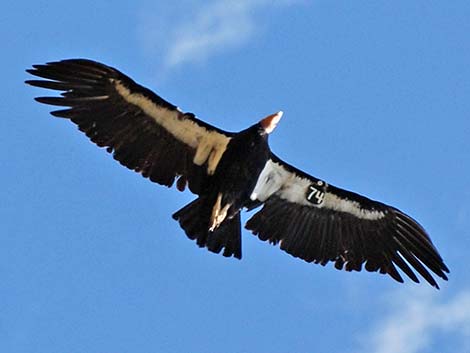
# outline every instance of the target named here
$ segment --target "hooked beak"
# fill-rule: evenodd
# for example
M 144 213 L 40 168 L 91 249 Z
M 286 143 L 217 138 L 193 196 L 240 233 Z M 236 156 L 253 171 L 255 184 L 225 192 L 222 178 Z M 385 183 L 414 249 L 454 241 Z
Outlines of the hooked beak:
M 267 134 L 269 134 L 274 130 L 281 118 L 284 112 L 280 111 L 276 113 L 268 116 L 260 121 L 260 124 Z

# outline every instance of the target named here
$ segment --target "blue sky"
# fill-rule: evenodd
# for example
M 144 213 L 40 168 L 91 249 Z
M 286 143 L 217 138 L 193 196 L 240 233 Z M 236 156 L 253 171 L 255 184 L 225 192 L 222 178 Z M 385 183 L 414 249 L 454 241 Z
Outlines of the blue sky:
M 0 138 L 0 231 L 2 243 L 0 250 L 0 351 L 57 353 L 148 352 L 238 353 L 345 352 L 385 353 L 470 352 L 470 285 L 468 260 L 470 217 L 470 3 L 466 1 L 269 1 L 265 0 L 215 1 L 71 1 L 7 1 L 2 7 L 0 30 L 3 37 Z M 425 284 L 399 284 L 375 273 L 348 273 L 301 262 L 244 232 L 243 261 L 227 259 L 197 248 L 169 216 L 194 197 L 156 185 L 117 164 L 108 154 L 94 146 L 67 121 L 51 118 L 48 107 L 37 104 L 32 98 L 45 92 L 23 85 L 30 64 L 75 57 L 91 58 L 116 67 L 177 105 L 222 128 L 238 131 L 267 115 L 282 109 L 286 114 L 270 140 L 272 149 L 282 158 L 322 179 L 393 205 L 409 213 L 425 226 L 451 270 L 450 282 L 440 282 L 440 292 Z

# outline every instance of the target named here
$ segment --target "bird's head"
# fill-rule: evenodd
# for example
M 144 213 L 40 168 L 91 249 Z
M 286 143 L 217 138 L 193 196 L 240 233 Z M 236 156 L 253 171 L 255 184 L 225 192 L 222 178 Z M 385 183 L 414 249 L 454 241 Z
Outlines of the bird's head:
M 270 134 L 276 127 L 281 118 L 284 112 L 280 111 L 278 112 L 270 115 L 259 121 L 259 125 L 261 129 L 261 133 L 264 135 Z

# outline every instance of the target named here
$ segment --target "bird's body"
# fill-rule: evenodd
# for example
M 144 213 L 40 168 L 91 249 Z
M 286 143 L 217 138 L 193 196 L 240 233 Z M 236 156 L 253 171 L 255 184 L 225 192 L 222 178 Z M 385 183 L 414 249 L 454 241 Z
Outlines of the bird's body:
M 226 249 L 225 255 L 241 258 L 241 227 L 239 213 L 250 201 L 250 197 L 256 185 L 258 178 L 270 157 L 270 152 L 268 144 L 268 134 L 260 122 L 234 135 L 228 144 L 213 174 L 208 176 L 203 186 L 200 198 L 173 215 L 174 219 L 179 221 L 182 227 L 190 238 L 195 239 L 200 246 L 205 246 L 212 241 L 216 241 L 218 246 L 213 248 L 209 244 L 208 249 L 219 253 L 220 238 L 224 238 L 237 246 L 232 249 Z M 278 113 L 267 117 L 263 121 L 277 120 L 282 114 Z M 226 221 L 226 226 L 222 228 L 222 232 L 216 230 Z
M 234 212 L 238 212 L 248 201 L 262 170 L 269 159 L 268 133 L 261 133 L 262 128 L 257 124 L 237 134 L 230 140 L 227 149 L 218 165 L 212 178 L 211 177 L 209 188 L 215 188 L 218 194 L 222 195 L 221 202 L 223 206 L 230 204 L 231 206 L 228 212 L 229 216 L 233 216 Z
M 171 186 L 176 181 L 178 190 L 183 191 L 186 186 L 198 197 L 173 215 L 190 239 L 213 252 L 241 258 L 241 233 L 240 210 L 262 206 L 245 226 L 261 239 L 280 245 L 281 249 L 308 262 L 324 264 L 333 261 L 336 268 L 361 271 L 363 264 L 366 270 L 388 274 L 396 280 L 404 282 L 395 265 L 415 282 L 419 281 L 412 268 L 434 286 L 438 286 L 428 269 L 446 281 L 448 270 L 424 229 L 413 219 L 395 208 L 328 184 L 289 165 L 272 153 L 268 144 L 268 136 L 273 131 L 281 116 L 281 112 L 268 116 L 249 128 L 237 133 L 223 131 L 200 120 L 190 113 L 185 113 L 115 69 L 93 61 L 82 59 L 72 59 L 35 66 L 27 72 L 44 79 L 27 81 L 30 85 L 63 91 L 61 97 L 38 97 L 38 102 L 70 108 L 51 112 L 55 116 L 71 119 L 97 146 L 104 147 L 123 165 L 162 185 Z

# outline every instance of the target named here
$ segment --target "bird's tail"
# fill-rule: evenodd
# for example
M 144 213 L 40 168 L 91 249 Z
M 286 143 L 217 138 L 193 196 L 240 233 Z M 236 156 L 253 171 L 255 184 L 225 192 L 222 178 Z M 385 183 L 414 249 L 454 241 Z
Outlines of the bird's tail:
M 213 231 L 209 231 L 209 222 L 212 210 L 211 203 L 205 201 L 208 199 L 200 197 L 185 206 L 178 211 L 174 213 L 172 217 L 177 220 L 189 238 L 196 241 L 198 246 L 205 247 L 210 251 L 216 253 L 220 253 L 224 248 L 223 256 L 228 257 L 233 256 L 241 260 L 241 231 L 240 214 L 238 213 L 232 218 L 228 218 Z

